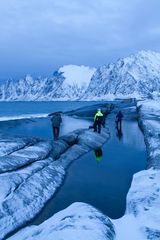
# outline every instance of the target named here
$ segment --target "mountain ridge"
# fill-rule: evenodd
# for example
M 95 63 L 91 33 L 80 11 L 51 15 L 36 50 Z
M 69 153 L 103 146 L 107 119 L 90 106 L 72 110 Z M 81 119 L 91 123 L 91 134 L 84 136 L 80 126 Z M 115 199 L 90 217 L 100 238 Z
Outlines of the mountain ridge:
M 119 96 L 124 97 L 122 96 L 142 97 L 154 97 L 150 96 L 160 92 L 160 53 L 149 51 L 141 51 L 136 54 L 133 54 L 128 57 L 118 59 L 116 63 L 113 63 L 99 67 L 96 72 L 93 76 L 90 83 L 88 88 L 85 92 L 85 98 L 92 98 L 93 95 L 98 98 L 104 98 L 112 95 L 117 97 Z M 97 85 L 100 88 L 96 88 Z
M 0 101 L 31 101 L 78 100 L 100 100 L 120 97 L 151 98 L 159 96 L 160 90 L 160 53 L 151 51 L 140 51 L 127 57 L 118 59 L 115 63 L 104 65 L 96 69 L 87 66 L 65 65 L 54 72 L 52 77 L 48 78 L 41 78 L 33 79 L 29 74 L 25 78 L 17 81 L 8 81 L 5 83 L 0 85 Z

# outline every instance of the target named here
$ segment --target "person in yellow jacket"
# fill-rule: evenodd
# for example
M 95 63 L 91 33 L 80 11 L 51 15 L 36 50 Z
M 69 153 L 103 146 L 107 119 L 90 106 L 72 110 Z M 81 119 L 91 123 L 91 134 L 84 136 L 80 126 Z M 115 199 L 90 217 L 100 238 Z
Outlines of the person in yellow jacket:
M 104 121 L 104 117 L 102 111 L 101 113 L 101 109 L 98 109 L 94 117 L 94 132 L 97 132 L 98 129 L 98 133 L 101 133 L 101 125 L 103 125 Z
M 99 163 L 102 159 L 103 155 L 102 149 L 100 148 L 96 149 L 94 151 L 97 163 L 98 161 Z

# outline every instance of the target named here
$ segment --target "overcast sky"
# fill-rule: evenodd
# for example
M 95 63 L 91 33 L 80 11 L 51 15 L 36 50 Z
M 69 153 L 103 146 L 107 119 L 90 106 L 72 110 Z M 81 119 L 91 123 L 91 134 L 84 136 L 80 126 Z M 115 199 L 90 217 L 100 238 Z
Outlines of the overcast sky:
M 29 73 L 35 76 L 50 76 L 54 70 L 62 65 L 71 64 L 94 66 L 100 66 L 116 59 L 136 52 L 142 49 L 160 51 L 160 13 L 159 15 L 160 4 L 160 0 L 66 0 L 0 0 L 0 80 L 10 78 L 18 79 Z

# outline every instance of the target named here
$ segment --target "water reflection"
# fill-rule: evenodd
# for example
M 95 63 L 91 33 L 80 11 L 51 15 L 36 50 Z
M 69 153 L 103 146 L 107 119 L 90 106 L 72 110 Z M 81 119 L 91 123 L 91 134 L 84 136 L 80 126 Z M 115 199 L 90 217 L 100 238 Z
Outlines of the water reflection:
M 98 161 L 99 163 L 102 159 L 103 155 L 102 149 L 100 148 L 96 149 L 94 151 L 97 163 Z
M 122 130 L 122 126 L 120 125 L 121 126 L 116 126 L 116 135 L 119 140 L 121 140 L 123 136 Z
M 122 140 L 125 145 L 129 146 L 138 150 L 144 151 L 146 149 L 145 146 L 144 141 L 144 137 L 141 131 L 137 131 L 137 121 L 123 121 L 123 136 Z

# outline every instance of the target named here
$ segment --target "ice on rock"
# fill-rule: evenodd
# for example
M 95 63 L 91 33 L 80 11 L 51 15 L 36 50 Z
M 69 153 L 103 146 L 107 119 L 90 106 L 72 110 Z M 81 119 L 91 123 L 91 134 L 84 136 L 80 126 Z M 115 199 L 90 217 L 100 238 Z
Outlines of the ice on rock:
M 8 233 L 13 230 L 22 225 L 34 217 L 42 208 L 48 199 L 50 199 L 53 195 L 58 187 L 59 187 L 63 179 L 65 173 L 63 168 L 60 164 L 49 159 L 47 163 L 42 169 L 35 171 L 33 175 L 26 177 L 10 194 L 9 193 L 2 203 L 0 211 L 0 240 Z
M 102 132 L 102 134 L 95 133 L 97 137 L 97 141 L 95 141 L 94 137 L 93 139 L 93 134 L 90 130 L 87 135 L 84 133 L 80 135 L 79 139 L 79 143 L 83 145 L 87 146 L 91 148 L 93 147 L 94 148 L 100 147 L 104 141 L 105 138 L 109 138 L 109 136 L 108 132 Z
M 121 230 L 116 225 L 116 229 L 118 229 L 118 240 L 125 240 L 129 239 L 144 240 L 150 239 L 151 240 L 160 240 L 160 212 L 159 208 L 160 204 L 160 154 L 159 150 L 160 146 L 160 122 L 159 115 L 160 111 L 158 105 L 159 107 L 159 101 L 146 100 L 144 101 L 140 101 L 137 103 L 139 115 L 139 123 L 143 131 L 147 149 L 148 159 L 147 164 L 148 170 L 142 171 L 134 175 L 130 190 L 127 196 L 127 203 L 126 212 L 124 217 L 120 219 L 113 222 L 121 225 Z M 124 230 L 124 224 L 127 224 L 127 228 L 135 232 L 137 237 L 127 235 L 128 231 Z M 126 219 L 131 219 L 131 217 L 133 221 L 126 221 Z M 125 231 L 125 236 L 121 233 Z M 129 238 L 125 238 L 126 234 Z
M 57 213 L 52 217 L 40 225 L 38 226 L 33 226 L 22 230 L 15 235 L 8 239 L 13 240 L 19 240 L 17 239 L 26 240 L 43 240 L 45 239 L 50 240 L 54 239 L 59 240 L 73 240 L 77 239 L 82 240 L 86 239 L 89 240 L 111 240 L 115 239 L 115 232 L 114 227 L 110 219 L 97 210 L 91 206 L 87 204 L 83 203 L 74 203 L 64 210 Z
M 40 141 L 34 145 L 17 151 L 5 156 L 1 157 L 0 158 L 0 173 L 6 172 L 8 171 L 15 170 L 21 167 L 31 163 L 35 161 L 41 160 L 47 158 L 47 155 L 48 157 L 50 153 L 52 148 L 51 143 L 42 141 Z
M 11 153 L 20 149 L 23 148 L 29 144 L 35 143 L 36 141 L 36 139 L 34 138 L 29 139 L 25 138 L 17 137 L 16 138 L 14 137 L 6 136 L 2 134 L 0 134 L 0 156 L 5 156 L 3 155 L 11 154 Z
M 146 143 L 148 159 L 147 160 L 147 164 L 148 170 L 141 171 L 135 174 L 129 191 L 127 197 L 126 210 L 125 215 L 121 218 L 113 221 L 116 231 L 116 239 L 119 240 L 159 240 L 160 238 L 160 150 L 160 114 L 159 101 L 147 100 L 142 101 L 137 102 L 139 120 L 139 124 L 144 134 L 145 143 Z
M 0 168 L 1 172 L 0 177 L 0 190 L 1 194 L 0 203 L 0 239 L 2 239 L 9 233 L 22 226 L 35 217 L 44 206 L 49 199 L 53 196 L 56 190 L 61 184 L 65 175 L 65 170 L 71 162 L 87 152 L 103 144 L 109 137 L 108 129 L 102 129 L 102 135 L 98 134 L 90 130 L 86 129 L 87 130 L 78 130 L 63 137 L 62 137 L 57 141 L 43 141 L 37 138 L 35 142 L 28 140 L 28 144 L 24 148 L 13 152 L 0 158 Z M 14 140 L 15 141 L 20 139 L 15 137 Z
M 133 214 L 136 218 L 140 225 L 140 230 L 147 236 L 146 239 L 151 239 L 156 240 L 160 239 L 160 213 L 159 209 L 160 203 L 160 174 L 159 170 L 150 169 L 138 173 L 134 176 L 130 190 L 127 197 L 127 214 Z M 154 232 L 155 234 L 152 233 Z
M 138 102 L 139 118 L 139 123 L 144 133 L 145 141 L 147 146 L 148 160 L 148 168 L 151 167 L 157 168 L 160 169 L 160 150 L 159 152 L 160 146 L 160 111 L 159 107 L 160 103 L 159 101 L 151 100 L 144 100 L 146 101 L 142 101 Z

